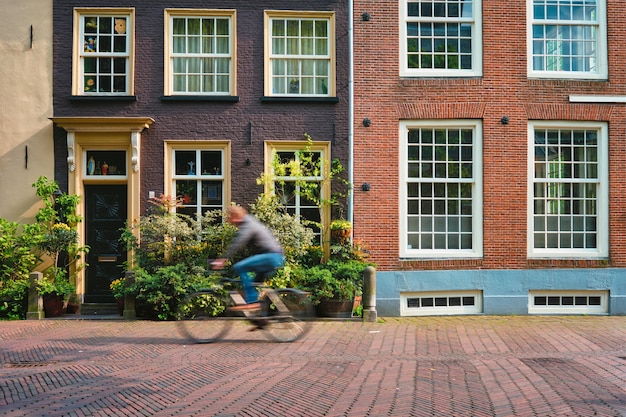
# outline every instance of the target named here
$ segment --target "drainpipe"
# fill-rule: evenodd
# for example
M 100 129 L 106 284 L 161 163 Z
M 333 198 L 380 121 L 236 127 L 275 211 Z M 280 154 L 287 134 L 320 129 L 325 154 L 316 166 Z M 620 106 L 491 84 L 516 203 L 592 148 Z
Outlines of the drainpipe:
M 348 174 L 349 178 L 348 179 L 349 183 L 352 188 L 349 193 L 348 198 L 348 220 L 353 223 L 354 185 L 354 68 L 354 46 L 353 42 L 354 20 L 353 14 L 354 10 L 353 0 L 348 0 L 348 13 L 349 17 L 348 34 L 349 49 L 348 53 L 349 61 L 349 78 L 348 82 L 349 104 L 349 130 L 348 134 L 349 148 L 348 163 L 349 167 Z M 352 227 L 352 234 L 354 230 L 354 227 Z

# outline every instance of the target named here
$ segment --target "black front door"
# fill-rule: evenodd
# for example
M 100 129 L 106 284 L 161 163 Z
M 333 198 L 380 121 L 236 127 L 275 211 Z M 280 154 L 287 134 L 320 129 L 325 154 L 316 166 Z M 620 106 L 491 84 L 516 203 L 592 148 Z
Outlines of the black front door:
M 90 249 L 87 258 L 88 265 L 86 269 L 85 292 L 85 303 L 104 303 L 115 302 L 109 286 L 112 281 L 124 275 L 123 263 L 127 258 L 126 250 L 120 240 L 121 230 L 125 225 L 127 217 L 127 185 L 85 185 L 85 211 L 86 243 Z

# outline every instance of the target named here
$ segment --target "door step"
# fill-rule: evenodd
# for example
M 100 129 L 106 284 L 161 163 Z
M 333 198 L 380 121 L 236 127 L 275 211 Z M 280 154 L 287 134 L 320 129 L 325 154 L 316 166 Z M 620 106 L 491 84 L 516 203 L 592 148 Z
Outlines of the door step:
M 118 315 L 117 304 L 115 303 L 81 303 L 80 314 L 83 315 L 96 315 L 100 316 L 107 315 Z

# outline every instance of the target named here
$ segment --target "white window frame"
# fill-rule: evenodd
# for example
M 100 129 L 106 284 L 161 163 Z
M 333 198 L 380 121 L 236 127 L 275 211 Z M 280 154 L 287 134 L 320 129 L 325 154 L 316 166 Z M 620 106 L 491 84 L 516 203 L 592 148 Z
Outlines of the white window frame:
M 165 142 L 165 165 L 164 174 L 165 194 L 170 196 L 176 199 L 176 180 L 186 180 L 197 181 L 200 185 L 203 180 L 208 181 L 222 181 L 221 210 L 224 210 L 229 203 L 231 194 L 230 187 L 231 178 L 230 161 L 230 141 L 215 141 L 217 140 L 203 141 L 171 140 Z M 197 172 L 197 163 L 200 151 L 221 151 L 222 155 L 221 168 L 220 172 L 211 172 L 204 174 Z M 176 151 L 195 151 L 197 154 L 196 158 L 195 171 L 193 175 L 177 175 L 175 171 L 176 164 L 175 159 L 175 155 Z M 202 209 L 210 204 L 202 204 L 202 187 L 198 186 L 196 190 L 196 204 L 190 205 L 196 207 L 196 215 L 199 219 L 202 215 Z M 211 208 L 208 210 L 214 210 L 218 208 Z
M 528 125 L 528 212 L 527 223 L 528 227 L 527 236 L 528 246 L 527 250 L 529 258 L 582 258 L 603 259 L 608 257 L 609 249 L 609 225 L 608 221 L 609 215 L 609 185 L 608 168 L 609 163 L 608 150 L 608 123 L 600 122 L 548 121 L 531 121 Z M 586 183 L 597 183 L 596 197 L 597 217 L 597 225 L 596 248 L 535 248 L 534 236 L 535 228 L 535 201 L 535 183 L 551 183 L 575 184 Z M 566 131 L 573 130 L 597 130 L 598 143 L 597 150 L 597 179 L 560 178 L 551 178 L 539 179 L 535 178 L 535 129 L 562 130 Z
M 400 294 L 400 316 L 419 316 L 452 315 L 466 315 L 481 314 L 483 311 L 483 295 L 481 290 L 472 290 L 470 291 L 450 291 L 428 292 L 408 292 Z M 417 299 L 421 305 L 424 299 L 429 299 L 446 301 L 445 305 L 422 306 L 408 307 L 408 299 Z M 472 297 L 474 301 L 474 305 L 463 305 L 463 298 Z M 461 305 L 455 306 L 450 305 L 450 299 L 457 299 L 460 298 Z
M 580 315 L 584 314 L 593 315 L 606 315 L 609 311 L 609 290 L 572 291 L 564 290 L 531 290 L 528 294 L 528 314 L 534 315 L 553 314 L 575 314 Z M 600 305 L 576 304 L 576 297 L 584 297 L 582 298 L 596 297 L 600 298 Z M 553 298 L 559 302 L 555 304 L 546 303 L 546 305 L 535 305 L 534 301 L 535 297 L 540 297 Z M 574 299 L 574 303 L 569 305 L 562 302 L 565 297 Z
M 267 10 L 264 15 L 265 56 L 264 73 L 264 95 L 268 97 L 304 97 L 323 98 L 336 96 L 336 51 L 335 12 L 285 11 Z M 324 20 L 328 21 L 328 49 L 327 54 L 323 55 L 283 54 L 276 53 L 273 49 L 272 23 L 274 19 L 283 20 L 295 20 L 299 21 L 312 20 Z M 304 93 L 287 91 L 283 93 L 274 93 L 273 84 L 274 73 L 273 66 L 273 61 L 278 59 L 283 60 L 288 59 L 298 61 L 298 67 L 297 74 L 291 74 L 297 77 L 298 89 L 300 89 L 302 78 L 310 78 L 303 75 L 301 64 L 308 60 L 324 60 L 328 61 L 328 84 L 326 93 Z
M 401 258 L 479 258 L 483 256 L 483 227 L 482 144 L 482 122 L 478 120 L 450 119 L 452 120 L 436 120 L 402 121 L 399 127 L 399 141 L 400 145 L 399 156 L 399 170 L 400 182 L 399 199 L 400 227 L 399 250 Z M 409 231 L 408 194 L 407 188 L 409 183 L 460 183 L 470 183 L 472 190 L 472 249 L 414 249 L 408 247 L 408 235 Z M 440 178 L 427 178 L 421 179 L 408 177 L 408 134 L 410 129 L 469 129 L 473 130 L 472 159 L 473 174 L 471 179 L 452 178 L 448 179 Z
M 482 76 L 483 72 L 482 63 L 483 59 L 482 42 L 482 0 L 472 0 L 472 16 L 446 17 L 424 17 L 408 16 L 408 4 L 418 1 L 402 0 L 399 4 L 399 21 L 400 25 L 399 30 L 399 63 L 400 67 L 399 70 L 400 76 L 407 77 L 475 77 Z M 407 28 L 408 23 L 441 24 L 457 23 L 471 26 L 472 33 L 471 42 L 472 55 L 471 60 L 471 69 L 421 68 L 408 68 L 408 47 L 407 43 L 409 34 Z M 446 39 L 447 35 L 437 36 L 434 34 L 428 38 L 437 39 Z M 457 3 L 457 0 L 449 0 L 452 2 Z M 430 3 L 430 0 L 426 0 L 426 3 Z M 462 2 L 458 2 L 460 7 Z
M 72 69 L 73 75 L 72 94 L 76 96 L 130 96 L 134 95 L 134 37 L 135 33 L 134 8 L 74 8 L 74 40 Z M 85 52 L 85 40 L 89 35 L 84 32 L 84 18 L 89 16 L 108 17 L 122 17 L 126 18 L 126 52 Z M 84 65 L 85 58 L 126 58 L 125 87 L 125 91 L 121 92 L 112 91 L 108 92 L 95 91 L 93 92 L 85 91 L 86 80 Z
M 564 79 L 579 79 L 604 80 L 608 78 L 607 20 L 606 12 L 606 0 L 596 0 L 596 19 L 591 21 L 550 18 L 535 19 L 535 0 L 527 0 L 527 70 L 529 78 Z M 552 26 L 586 28 L 591 28 L 596 30 L 595 70 L 581 71 L 575 71 L 567 69 L 562 70 L 534 69 L 534 32 L 535 26 Z M 561 45 L 553 45 L 555 51 L 561 52 L 563 44 L 568 44 L 564 39 L 556 39 L 552 41 Z M 564 55 L 548 55 L 548 51 L 543 51 L 547 54 L 545 59 L 552 57 L 556 62 L 562 62 Z M 547 39 L 543 46 L 545 48 L 551 47 Z M 554 4 L 554 10 L 558 10 L 560 5 Z M 593 0 L 580 0 L 588 2 Z M 567 0 L 559 0 L 563 2 Z
M 176 9 L 165 9 L 164 60 L 165 65 L 164 82 L 164 92 L 165 96 L 232 96 L 236 95 L 236 44 L 236 10 Z M 177 54 L 174 52 L 173 29 L 174 25 L 173 20 L 176 18 L 228 19 L 229 23 L 229 52 L 225 54 L 211 53 L 183 53 Z M 207 59 L 221 58 L 229 60 L 229 86 L 228 91 L 190 91 L 186 88 L 187 91 L 174 91 L 174 59 L 180 57 Z M 198 73 L 201 78 L 207 76 L 207 72 Z M 209 74 L 213 77 L 216 76 L 213 72 Z

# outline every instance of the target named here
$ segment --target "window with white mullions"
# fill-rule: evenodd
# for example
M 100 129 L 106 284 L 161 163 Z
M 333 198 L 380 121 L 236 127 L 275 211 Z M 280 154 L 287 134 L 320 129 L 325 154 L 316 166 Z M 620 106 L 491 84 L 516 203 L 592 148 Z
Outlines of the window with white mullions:
M 401 44 L 401 74 L 407 76 L 477 76 L 482 74 L 482 63 L 481 0 L 406 0 L 401 3 L 401 24 L 400 28 Z
M 476 122 L 467 122 L 451 121 L 448 125 L 441 121 L 429 123 L 403 122 L 402 137 L 405 148 L 405 162 L 402 167 L 401 174 L 404 183 L 401 194 L 402 231 L 401 240 L 401 255 L 409 257 L 476 257 L 482 255 L 482 206 L 480 125 Z
M 170 94 L 179 95 L 189 94 L 198 95 L 217 95 L 231 94 L 232 86 L 232 55 L 233 29 L 232 16 L 227 13 L 223 16 L 202 15 L 200 10 L 191 15 L 184 15 L 182 11 L 168 10 L 170 14 L 169 43 L 166 48 L 169 52 Z
M 266 96 L 313 96 L 326 97 L 335 95 L 334 49 L 334 14 L 319 12 L 302 13 L 294 12 L 268 12 L 266 16 L 268 41 L 267 70 L 268 76 L 266 86 Z
M 173 153 L 173 170 L 172 177 L 174 190 L 179 203 L 175 210 L 179 213 L 183 213 L 195 217 L 201 217 L 206 212 L 212 210 L 224 210 L 224 174 L 223 170 L 224 162 L 224 154 L 222 150 L 213 150 L 175 149 Z
M 532 125 L 533 175 L 531 254 L 563 254 L 597 256 L 603 256 L 607 249 L 606 211 L 607 187 L 606 149 L 605 129 L 604 125 L 580 127 L 554 126 L 543 126 L 538 123 Z
M 87 13 L 80 15 L 79 39 L 80 45 L 77 45 L 80 67 L 78 95 L 113 95 L 118 94 L 128 95 L 130 91 L 130 62 L 131 16 L 127 14 L 105 14 Z
M 529 47 L 530 51 L 529 70 L 530 75 L 555 78 L 565 77 L 601 79 L 607 77 L 606 17 L 605 19 L 606 0 L 528 0 L 531 15 L 529 31 Z

